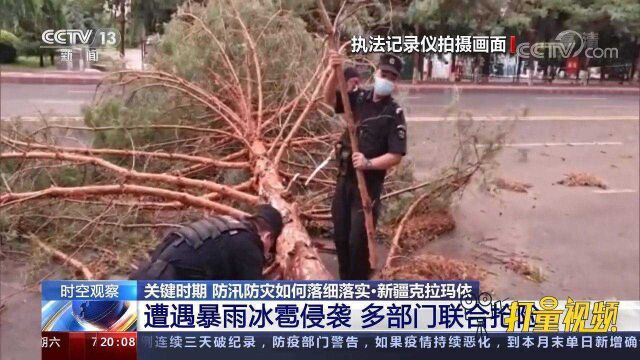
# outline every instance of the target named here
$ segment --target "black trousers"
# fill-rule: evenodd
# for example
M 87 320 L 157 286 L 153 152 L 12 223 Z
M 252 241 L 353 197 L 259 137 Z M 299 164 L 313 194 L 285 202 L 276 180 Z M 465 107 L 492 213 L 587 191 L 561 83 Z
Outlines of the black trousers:
M 371 271 L 369 260 L 369 253 L 364 214 L 362 207 L 362 202 L 355 178 L 340 176 L 338 179 L 331 210 L 334 229 L 334 239 L 338 258 L 340 279 L 345 280 L 365 280 L 369 278 Z M 375 182 L 367 181 L 367 187 L 373 203 L 373 210 L 374 222 L 377 222 L 382 186 L 382 182 Z

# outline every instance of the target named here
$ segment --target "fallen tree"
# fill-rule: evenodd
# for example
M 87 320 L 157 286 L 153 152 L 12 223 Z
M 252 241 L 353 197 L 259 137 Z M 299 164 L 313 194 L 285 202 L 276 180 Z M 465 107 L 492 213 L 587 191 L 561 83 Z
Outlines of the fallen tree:
M 42 201 L 49 198 L 90 199 L 100 202 L 111 202 L 115 198 L 134 204 L 142 199 L 162 204 L 172 203 L 202 209 L 205 213 L 241 216 L 247 213 L 241 210 L 259 202 L 269 202 L 284 214 L 286 225 L 277 245 L 277 265 L 269 269 L 269 276 L 299 279 L 330 279 L 331 275 L 319 259 L 301 221 L 298 207 L 289 199 L 280 173 L 282 160 L 290 160 L 289 150 L 303 140 L 309 149 L 327 143 L 303 127 L 311 115 L 318 119 L 319 93 L 328 71 L 324 64 L 322 43 L 306 31 L 303 22 L 287 12 L 265 2 L 211 1 L 206 6 L 188 5 L 180 9 L 171 23 L 155 57 L 155 71 L 124 71 L 112 75 L 103 84 L 94 114 L 101 110 L 100 106 L 114 99 L 123 99 L 128 107 L 147 106 L 151 95 L 155 106 L 168 113 L 184 107 L 191 111 L 181 114 L 189 119 L 178 124 L 170 119 L 153 118 L 146 126 L 139 126 L 140 131 L 179 132 L 174 140 L 194 139 L 175 146 L 152 147 L 136 138 L 142 133 L 134 129 L 114 129 L 114 124 L 94 131 L 109 132 L 108 136 L 129 136 L 130 146 L 117 150 L 112 142 L 104 149 L 74 148 L 35 140 L 35 134 L 2 137 L 3 147 L 0 160 L 20 165 L 30 161 L 42 166 L 53 163 L 99 168 L 100 180 L 71 187 L 55 186 L 29 191 L 13 191 L 8 184 L 0 196 L 0 205 L 4 210 L 28 202 Z M 218 173 L 228 168 L 243 169 L 250 178 L 249 186 L 220 183 L 200 174 L 206 171 Z M 149 162 L 161 161 L 164 171 L 154 172 L 157 167 L 141 168 L 139 158 Z M 103 123 L 115 120 L 89 116 L 88 121 Z M 131 121 L 118 116 L 115 121 Z M 118 98 L 113 91 L 122 91 Z M 192 149 L 195 142 L 201 149 Z M 222 157 L 235 158 L 225 162 Z M 50 249 L 40 241 L 40 247 Z
M 328 154 L 343 127 L 333 119 L 321 101 L 321 88 L 331 69 L 327 66 L 323 39 L 307 31 L 307 25 L 299 17 L 268 2 L 258 1 L 211 0 L 205 6 L 187 3 L 168 25 L 153 57 L 153 71 L 123 71 L 112 74 L 100 85 L 93 106 L 85 112 L 85 126 L 51 124 L 43 117 L 43 127 L 30 130 L 19 125 L 1 138 L 0 233 L 15 240 L 38 238 L 38 247 L 82 271 L 79 276 L 109 277 L 115 266 L 131 270 L 133 260 L 154 244 L 148 237 L 158 238 L 158 231 L 206 214 L 245 215 L 257 202 L 269 202 L 284 214 L 286 224 L 276 246 L 276 260 L 264 273 L 269 278 L 324 280 L 332 278 L 313 246 L 306 225 L 311 221 L 328 220 L 329 202 L 334 182 L 331 166 L 311 175 Z M 483 162 L 484 156 L 477 153 L 474 161 L 459 156 L 457 177 L 440 178 L 438 192 L 452 193 L 462 188 Z M 391 192 L 387 197 L 422 188 L 399 181 L 387 187 Z M 131 249 L 131 255 L 123 258 L 114 253 L 114 247 Z M 90 249 L 89 266 L 82 263 L 79 251 Z M 74 147 L 64 143 L 69 130 L 73 132 Z M 401 247 L 397 243 L 392 251 L 395 257 Z M 96 238 L 109 238 L 103 243 L 97 243 Z M 64 248 L 74 251 L 70 256 L 63 252 Z

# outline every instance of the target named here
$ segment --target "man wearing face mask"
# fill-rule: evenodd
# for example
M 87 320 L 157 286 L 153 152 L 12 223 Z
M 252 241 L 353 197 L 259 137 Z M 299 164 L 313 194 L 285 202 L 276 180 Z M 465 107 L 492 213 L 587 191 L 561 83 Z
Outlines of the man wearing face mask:
M 332 218 L 334 226 L 334 234 L 341 279 L 355 280 L 368 279 L 370 275 L 369 252 L 376 249 L 368 249 L 366 229 L 361 199 L 357 184 L 356 169 L 363 171 L 367 188 L 373 204 L 374 221 L 377 221 L 384 178 L 387 170 L 398 164 L 406 153 L 406 124 L 402 110 L 391 96 L 402 69 L 401 59 L 394 55 L 386 54 L 381 56 L 374 78 L 374 85 L 372 90 L 358 89 L 349 92 L 349 98 L 354 117 L 360 152 L 352 153 L 346 130 L 336 146 L 336 155 L 339 169 L 337 183 L 332 205 Z M 324 92 L 325 101 L 335 109 L 336 113 L 344 112 L 341 95 L 337 90 L 337 80 L 334 72 L 325 85 Z M 334 66 L 344 61 L 340 55 L 334 52 L 330 56 L 330 65 Z
M 282 215 L 269 204 L 257 205 L 254 215 L 241 219 L 237 219 L 227 216 L 212 216 L 169 232 L 151 255 L 151 259 L 129 277 L 136 280 L 254 280 L 262 278 L 262 271 L 266 262 L 273 258 L 276 240 L 283 228 Z

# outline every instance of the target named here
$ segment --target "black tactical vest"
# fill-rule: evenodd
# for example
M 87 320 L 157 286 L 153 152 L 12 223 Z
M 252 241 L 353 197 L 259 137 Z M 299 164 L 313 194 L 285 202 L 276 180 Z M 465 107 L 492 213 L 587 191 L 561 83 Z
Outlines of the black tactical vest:
M 165 238 L 173 234 L 177 239 L 165 242 L 162 249 L 155 252 L 150 264 L 144 272 L 148 278 L 157 278 L 167 267 L 173 251 L 184 242 L 196 251 L 203 245 L 205 241 L 215 241 L 218 237 L 224 233 L 228 233 L 232 235 L 240 231 L 255 231 L 252 225 L 238 220 L 228 216 L 216 216 L 203 219 L 170 231 L 166 234 Z

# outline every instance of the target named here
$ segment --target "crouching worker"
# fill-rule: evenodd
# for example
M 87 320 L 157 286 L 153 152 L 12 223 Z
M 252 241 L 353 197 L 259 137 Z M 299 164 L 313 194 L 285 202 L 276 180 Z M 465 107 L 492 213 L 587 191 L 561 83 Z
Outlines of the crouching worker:
M 142 266 L 129 277 L 134 280 L 243 280 L 261 279 L 264 265 L 274 256 L 276 240 L 283 229 L 283 220 L 279 211 L 269 205 L 258 205 L 254 215 L 241 219 L 237 219 L 227 216 L 219 216 L 209 217 L 174 230 L 168 233 L 158 247 L 152 252 L 150 261 Z

